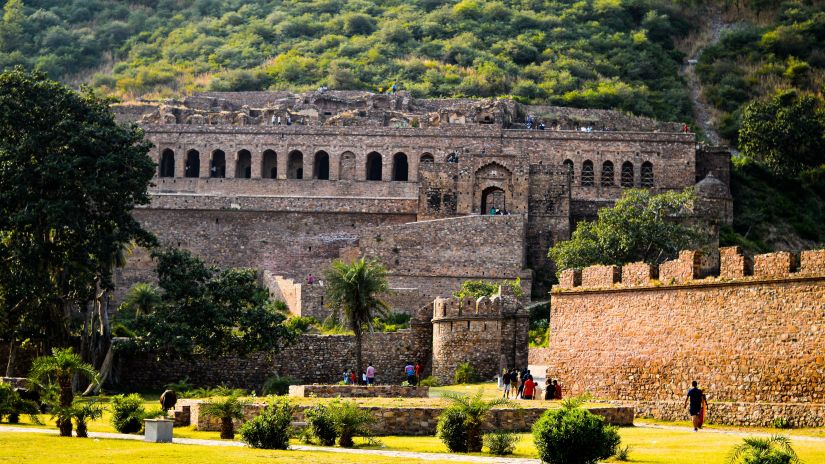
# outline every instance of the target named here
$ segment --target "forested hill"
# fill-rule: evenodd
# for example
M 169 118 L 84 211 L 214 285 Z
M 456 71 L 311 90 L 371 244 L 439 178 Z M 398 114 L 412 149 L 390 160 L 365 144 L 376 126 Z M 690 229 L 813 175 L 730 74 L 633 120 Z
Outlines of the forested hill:
M 673 42 L 689 34 L 693 21 L 686 6 L 660 0 L 511 1 L 359 0 L 195 0 L 141 0 L 119 1 L 89 0 L 7 0 L 0 36 L 0 67 L 7 68 L 19 64 L 43 70 L 52 77 L 75 84 L 85 81 L 120 97 L 167 96 L 198 90 L 314 89 L 325 84 L 329 88 L 378 90 L 396 84 L 420 97 L 487 96 L 513 95 L 526 101 L 579 107 L 614 108 L 666 120 L 689 121 L 691 105 L 677 71 L 683 57 Z

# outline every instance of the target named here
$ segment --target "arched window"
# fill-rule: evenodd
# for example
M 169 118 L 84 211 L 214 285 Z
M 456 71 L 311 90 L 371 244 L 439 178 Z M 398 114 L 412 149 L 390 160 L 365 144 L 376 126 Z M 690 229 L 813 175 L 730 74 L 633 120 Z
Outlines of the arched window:
M 574 164 L 572 160 L 568 159 L 566 159 L 563 163 L 563 165 L 568 176 L 571 180 L 574 176 Z
M 287 175 L 288 179 L 303 179 L 303 153 L 297 150 L 291 151 L 288 156 Z
M 313 178 L 321 180 L 329 180 L 329 155 L 323 151 L 318 151 L 315 155 L 313 166 Z
M 341 154 L 339 164 L 339 180 L 354 180 L 355 178 L 356 158 L 355 154 L 349 151 L 347 151 Z
M 188 150 L 184 168 L 185 177 L 190 178 L 198 178 L 200 173 L 200 165 L 199 152 L 196 150 Z
M 210 167 L 210 174 L 209 172 L 211 178 L 225 178 L 226 174 L 226 161 L 225 152 L 221 150 L 215 150 L 212 154 L 212 159 Z
M 601 187 L 614 186 L 614 164 L 610 161 L 605 161 L 603 164 L 601 174 Z
M 581 186 L 594 186 L 594 170 L 592 161 L 587 160 L 582 163 L 581 180 Z
M 434 162 L 434 156 L 429 153 L 425 153 L 421 155 L 419 163 L 420 165 L 428 163 L 433 164 Z
M 251 153 L 247 150 L 243 149 L 238 152 L 235 173 L 235 178 L 251 178 Z
M 277 179 L 277 155 L 275 151 L 268 149 L 263 152 L 261 174 L 262 172 L 262 178 Z
M 395 154 L 393 158 L 392 175 L 392 181 L 408 181 L 408 164 L 407 155 L 401 152 Z
M 653 165 L 649 161 L 642 164 L 640 173 L 641 175 L 641 188 L 654 188 L 654 178 Z
M 169 149 L 165 149 L 162 153 L 159 168 L 159 177 L 174 177 L 175 163 L 175 155 L 173 150 Z
M 482 193 L 482 200 L 480 210 L 481 214 L 500 214 L 506 211 L 506 195 L 504 190 L 498 187 L 487 187 Z
M 622 164 L 621 177 L 621 187 L 629 188 L 633 187 L 634 181 L 634 167 L 631 162 L 627 161 Z
M 382 180 L 382 156 L 376 152 L 372 152 L 367 155 L 366 166 L 366 180 L 371 181 L 378 181 Z

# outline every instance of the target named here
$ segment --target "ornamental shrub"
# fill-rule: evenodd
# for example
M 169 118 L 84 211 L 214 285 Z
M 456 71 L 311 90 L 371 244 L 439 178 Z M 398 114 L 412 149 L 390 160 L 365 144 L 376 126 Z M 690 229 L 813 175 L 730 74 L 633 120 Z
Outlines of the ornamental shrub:
M 461 362 L 456 368 L 454 375 L 454 383 L 459 384 L 467 383 L 471 383 L 477 380 L 477 374 L 475 370 L 472 365 L 468 362 Z
M 145 410 L 142 397 L 137 394 L 132 394 L 128 395 L 119 395 L 113 396 L 111 400 L 112 408 L 112 424 L 118 432 L 130 434 L 139 432 L 142 428 L 145 415 Z
M 483 436 L 483 444 L 489 449 L 491 454 L 498 455 L 508 455 L 512 454 L 519 439 L 518 435 L 514 433 L 506 431 L 495 431 L 497 432 L 488 433 Z
M 239 431 L 242 441 L 254 448 L 271 449 L 287 449 L 292 432 L 291 424 L 295 406 L 285 399 L 279 399 L 266 407 L 261 414 L 242 425 Z
M 313 437 L 323 446 L 333 446 L 336 438 L 336 432 L 334 420 L 330 413 L 330 409 L 325 404 L 318 404 L 307 409 L 304 414 L 306 419 L 308 429 Z
M 594 464 L 600 460 L 609 458 L 614 454 L 620 442 L 620 438 L 615 427 L 609 426 L 604 423 L 604 419 L 578 407 L 564 407 L 558 410 L 549 410 L 535 423 L 532 429 L 536 446 L 542 461 L 551 464 Z
M 439 418 L 437 426 L 437 435 L 447 447 L 450 452 L 467 452 L 467 434 L 465 425 L 466 415 L 462 410 L 454 406 L 445 409 Z

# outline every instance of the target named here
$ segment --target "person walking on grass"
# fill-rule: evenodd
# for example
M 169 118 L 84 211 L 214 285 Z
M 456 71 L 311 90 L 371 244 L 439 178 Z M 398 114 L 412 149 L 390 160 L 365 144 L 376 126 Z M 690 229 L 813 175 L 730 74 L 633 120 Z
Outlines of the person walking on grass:
M 375 381 L 375 377 L 376 371 L 371 362 L 370 364 L 369 362 L 366 372 L 367 385 L 373 385 Z
M 707 406 L 707 400 L 702 390 L 698 388 L 698 383 L 694 380 L 692 383 L 692 387 L 688 391 L 684 407 L 689 407 L 689 411 L 694 427 L 694 431 L 698 431 L 698 429 L 702 428 L 704 417 L 703 410 L 706 410 Z
M 502 378 L 503 394 L 503 398 L 509 399 L 510 391 L 511 387 L 510 382 L 510 372 L 505 369 Z

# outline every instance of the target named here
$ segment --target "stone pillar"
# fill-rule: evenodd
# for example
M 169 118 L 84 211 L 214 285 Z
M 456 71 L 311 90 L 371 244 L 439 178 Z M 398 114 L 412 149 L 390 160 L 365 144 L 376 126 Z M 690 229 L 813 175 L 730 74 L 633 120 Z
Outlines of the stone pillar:
M 174 161 L 175 167 L 174 177 L 179 178 L 185 177 L 185 163 L 188 149 L 185 149 L 175 153 L 175 157 Z
M 285 147 L 280 147 L 280 149 L 277 153 L 277 158 L 276 162 L 277 166 L 277 179 L 287 179 L 287 170 L 289 155 L 290 150 Z
M 392 176 L 393 160 L 394 154 L 382 154 L 382 176 L 381 180 L 384 182 L 392 181 Z
M 233 150 L 233 152 L 227 153 L 225 154 L 226 166 L 226 178 L 235 178 L 235 174 L 238 157 L 238 154 L 236 150 Z
M 356 152 L 355 155 L 355 173 L 354 180 L 366 180 L 366 166 L 367 154 L 362 152 Z
M 315 150 L 310 150 L 307 152 L 301 151 L 304 152 L 303 161 L 303 180 L 309 180 L 314 179 Z
M 256 179 L 262 178 L 262 169 L 263 155 L 262 151 L 258 150 L 251 153 L 251 178 Z
M 206 179 L 210 178 L 210 173 L 212 158 L 212 151 L 199 151 L 200 155 L 199 156 L 200 165 L 199 174 L 199 178 Z
M 420 155 L 408 155 L 408 177 L 409 181 L 414 182 L 418 182 L 419 171 Z
M 339 180 L 340 172 L 340 153 L 329 153 L 329 180 Z

